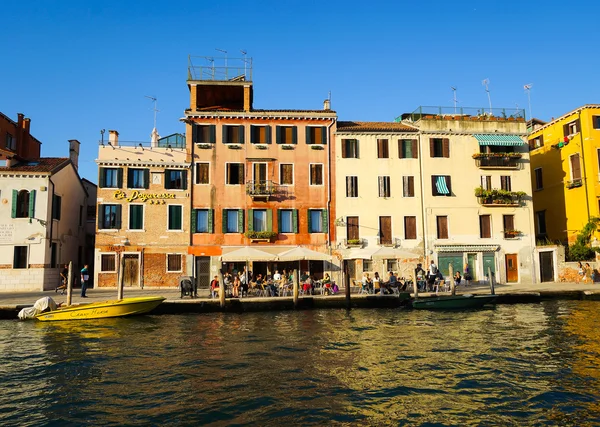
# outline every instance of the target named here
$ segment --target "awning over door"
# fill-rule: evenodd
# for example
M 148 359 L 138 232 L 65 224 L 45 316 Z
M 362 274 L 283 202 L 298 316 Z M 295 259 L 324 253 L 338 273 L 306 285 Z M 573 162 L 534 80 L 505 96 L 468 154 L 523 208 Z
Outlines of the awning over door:
M 480 146 L 518 146 L 526 144 L 521 137 L 517 135 L 511 135 L 489 134 L 475 134 L 473 135 L 477 140 Z

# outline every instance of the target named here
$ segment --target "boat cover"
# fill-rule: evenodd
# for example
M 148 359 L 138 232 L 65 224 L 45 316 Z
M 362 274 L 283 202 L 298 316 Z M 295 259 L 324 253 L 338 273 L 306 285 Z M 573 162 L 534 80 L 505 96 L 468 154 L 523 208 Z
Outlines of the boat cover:
M 33 319 L 39 314 L 46 311 L 53 311 L 57 309 L 57 306 L 54 300 L 50 297 L 44 297 L 37 300 L 32 307 L 28 307 L 21 310 L 18 314 L 18 318 L 22 320 Z

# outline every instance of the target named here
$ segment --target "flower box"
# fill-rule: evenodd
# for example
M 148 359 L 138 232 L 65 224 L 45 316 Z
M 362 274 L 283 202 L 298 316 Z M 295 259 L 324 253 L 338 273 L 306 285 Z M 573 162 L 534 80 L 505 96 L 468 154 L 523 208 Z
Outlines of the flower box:
M 324 146 L 322 145 L 311 145 L 311 149 L 314 150 L 324 150 Z
M 232 143 L 228 143 L 230 144 L 225 144 L 227 145 L 229 149 L 242 149 L 242 144 Z
M 291 144 L 283 144 L 282 147 L 283 150 L 293 150 L 295 149 L 295 145 Z
M 254 144 L 254 147 L 257 149 L 261 150 L 265 150 L 269 147 L 268 146 L 267 144 Z
M 198 143 L 197 146 L 201 149 L 210 149 L 214 147 L 215 145 L 216 144 L 206 143 Z

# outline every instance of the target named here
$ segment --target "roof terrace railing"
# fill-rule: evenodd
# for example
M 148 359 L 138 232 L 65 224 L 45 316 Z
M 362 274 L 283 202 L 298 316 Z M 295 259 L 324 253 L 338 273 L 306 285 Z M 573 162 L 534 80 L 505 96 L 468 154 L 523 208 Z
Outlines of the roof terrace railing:
M 188 80 L 207 81 L 252 81 L 252 58 L 219 58 L 200 56 L 188 56 Z
M 424 106 L 420 106 L 411 113 L 405 113 L 395 119 L 396 122 L 407 120 L 415 122 L 424 119 L 452 119 L 456 120 L 465 119 L 469 119 L 473 117 L 477 118 L 495 120 L 512 120 L 525 121 L 525 110 L 516 108 L 492 108 L 460 107 Z

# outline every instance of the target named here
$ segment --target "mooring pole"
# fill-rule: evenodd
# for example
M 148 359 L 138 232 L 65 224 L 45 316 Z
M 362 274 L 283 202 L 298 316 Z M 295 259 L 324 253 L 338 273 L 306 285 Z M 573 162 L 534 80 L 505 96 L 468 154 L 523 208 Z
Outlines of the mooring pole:
M 454 295 L 456 294 L 456 290 L 454 278 L 454 272 L 453 267 L 451 262 L 449 265 L 449 276 L 450 280 L 451 294 Z
M 121 256 L 118 280 L 118 300 L 122 300 L 123 299 L 124 287 L 124 270 L 125 260 L 124 256 Z
M 72 261 L 70 261 L 68 266 L 67 285 L 67 306 L 70 306 L 72 302 L 72 273 L 73 275 L 72 268 Z
M 295 308 L 297 308 L 298 304 L 299 294 L 299 274 L 298 270 L 294 269 L 293 274 L 293 303 Z
M 495 288 L 493 280 L 492 271 L 491 273 L 491 269 L 488 265 L 488 274 L 490 282 L 490 285 L 491 295 L 495 295 Z
M 224 278 L 221 269 L 218 274 L 219 286 L 219 295 L 220 307 L 223 308 L 225 307 L 226 285 L 225 287 Z

